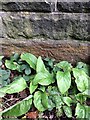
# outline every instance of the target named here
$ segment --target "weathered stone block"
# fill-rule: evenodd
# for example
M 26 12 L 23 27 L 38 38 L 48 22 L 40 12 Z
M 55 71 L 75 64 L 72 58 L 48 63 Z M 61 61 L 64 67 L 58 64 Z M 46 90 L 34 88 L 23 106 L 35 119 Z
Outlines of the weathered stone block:
M 80 13 L 77 14 L 73 13 L 52 13 L 40 13 L 42 14 L 38 13 L 36 14 L 34 13 L 23 12 L 21 13 L 8 13 L 2 16 L 2 19 L 5 30 L 6 35 L 9 38 L 15 38 L 13 39 L 22 38 L 27 38 L 25 39 L 34 38 L 40 38 L 38 39 L 44 38 L 45 40 L 48 39 L 60 40 L 61 39 L 68 39 L 85 40 L 90 40 L 90 31 L 89 27 L 90 23 L 90 14 Z
M 85 0 L 86 1 L 82 0 L 66 0 L 68 1 L 64 0 L 25 0 L 27 1 L 21 0 L 22 1 L 16 0 L 9 0 L 11 1 L 4 0 L 4 3 L 3 0 L 2 1 L 0 4 L 1 7 L 2 5 L 2 9 L 0 9 L 0 10 L 7 11 L 23 11 L 38 12 L 52 12 L 57 11 L 64 12 L 68 13 L 66 12 L 75 13 L 90 13 L 90 1 L 88 0 L 89 1 Z
M 37 56 L 47 57 L 54 58 L 58 61 L 65 60 L 66 60 L 72 63 L 75 63 L 79 61 L 85 62 L 90 64 L 90 53 L 89 55 L 90 47 L 90 43 L 88 42 L 82 42 L 74 40 L 75 41 L 67 40 L 61 40 L 57 41 L 51 40 L 47 40 L 47 41 L 35 39 L 34 40 L 28 39 L 29 40 L 22 39 L 24 40 L 18 39 L 0 39 L 0 44 L 2 51 L 0 54 L 7 56 L 11 56 L 10 55 L 16 52 L 19 53 L 25 52 L 29 52 Z
M 61 0 L 58 0 L 57 4 L 57 8 L 60 12 L 64 12 L 69 13 L 67 12 L 76 13 L 90 13 L 90 1 L 88 2 L 84 2 L 86 1 L 82 2 L 82 0 L 79 2 L 67 2 L 69 1 L 65 2 L 58 2 Z
M 5 11 L 13 11 L 11 12 L 20 11 L 24 11 L 37 12 L 51 12 L 51 10 L 54 11 L 54 7 L 55 9 L 54 4 L 53 2 L 52 4 L 52 10 L 51 7 L 51 3 L 41 2 L 24 2 L 26 1 L 22 2 L 16 2 L 18 1 L 14 2 L 13 1 L 11 2 L 4 2 L 0 3 L 2 4 L 2 10 Z

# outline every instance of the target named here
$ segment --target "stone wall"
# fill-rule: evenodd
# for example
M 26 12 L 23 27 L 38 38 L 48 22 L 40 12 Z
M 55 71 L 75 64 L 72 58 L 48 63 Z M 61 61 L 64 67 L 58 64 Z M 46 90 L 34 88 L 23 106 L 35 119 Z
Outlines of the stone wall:
M 6 1 L 4 0 L 0 2 L 0 50 L 1 54 L 7 55 L 8 56 L 13 53 L 16 52 L 22 53 L 23 52 L 30 52 L 38 56 L 40 55 L 43 56 L 47 56 L 52 57 L 58 60 L 67 60 L 73 63 L 73 62 L 80 61 L 89 62 L 90 55 L 89 50 L 90 52 L 90 1 L 86 0 L 86 2 L 82 0 L 70 0 L 72 1 L 64 0 L 44 0 L 38 1 L 32 0 L 34 1 L 28 0 L 21 0 L 23 1 L 14 0 Z

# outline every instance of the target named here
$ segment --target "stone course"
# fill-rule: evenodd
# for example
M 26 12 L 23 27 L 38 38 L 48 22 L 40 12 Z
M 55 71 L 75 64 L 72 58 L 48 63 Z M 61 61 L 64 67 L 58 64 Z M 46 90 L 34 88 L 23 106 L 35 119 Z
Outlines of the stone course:
M 71 0 L 71 2 L 66 0 L 42 0 L 38 2 L 38 0 L 35 3 L 35 0 L 31 1 L 31 0 L 20 1 L 16 0 L 4 0 L 0 2 L 0 54 L 8 55 L 8 56 L 14 52 L 30 52 L 36 55 L 47 56 L 52 57 L 58 60 L 68 60 L 72 62 L 73 63 L 76 61 L 82 61 L 89 62 L 90 55 L 89 50 L 90 52 L 90 1 L 76 0 Z

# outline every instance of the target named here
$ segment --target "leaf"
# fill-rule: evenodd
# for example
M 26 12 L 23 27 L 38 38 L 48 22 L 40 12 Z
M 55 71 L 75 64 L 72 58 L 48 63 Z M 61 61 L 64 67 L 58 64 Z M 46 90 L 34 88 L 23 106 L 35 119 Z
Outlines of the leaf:
M 5 60 L 5 66 L 9 69 L 13 70 L 17 70 L 17 65 L 19 65 L 15 62 L 13 62 L 9 60 Z
M 21 70 L 25 70 L 27 67 L 27 65 L 26 64 L 22 64 L 20 68 Z
M 88 84 L 89 85 L 88 83 L 89 79 L 89 78 L 86 73 L 82 70 L 75 68 L 73 68 L 73 74 L 75 78 L 75 80 L 77 87 L 80 92 L 83 92 L 89 88 Z
M 37 59 L 33 54 L 27 53 L 23 53 L 25 54 L 21 54 L 21 59 L 27 62 L 30 66 L 32 68 L 35 70 L 36 69 Z
M 88 65 L 82 62 L 78 62 L 76 68 L 83 70 L 89 77 L 90 73 L 90 71 L 89 73 L 90 69 L 90 65 Z
M 44 86 L 40 86 L 40 88 L 38 88 L 40 91 L 45 92 L 45 87 Z
M 17 93 L 25 89 L 27 86 L 25 79 L 21 77 L 22 78 L 19 78 L 14 81 L 10 84 L 5 87 L 0 88 L 0 92 L 2 93 L 6 93 L 10 94 Z
M 88 118 L 89 120 L 90 116 L 90 106 L 82 105 L 79 103 L 77 103 L 76 110 L 75 114 L 77 118 Z
M 48 98 L 48 110 L 51 111 L 55 106 L 55 104 L 49 96 Z
M 45 109 L 46 108 L 47 110 L 48 106 L 48 97 L 46 92 L 43 92 L 41 95 L 42 103 Z
M 26 82 L 30 81 L 30 76 L 28 75 L 23 75 L 23 79 L 24 78 Z
M 79 94 L 75 95 L 77 102 L 78 100 L 81 104 L 85 102 L 86 100 L 86 96 L 85 96 L 81 93 L 77 93 Z
M 54 63 L 55 59 L 47 58 L 45 58 L 44 61 L 45 61 L 45 65 L 50 68 L 53 68 L 54 67 Z
M 60 106 L 56 108 L 56 115 L 59 119 L 62 115 L 63 117 L 63 111 L 61 107 Z
M 10 70 L 6 70 L 0 69 L 0 79 L 5 80 L 9 78 L 10 74 Z
M 25 70 L 25 74 L 27 75 L 31 74 L 31 70 L 28 66 Z
M 83 92 L 81 93 L 84 95 L 85 95 L 90 98 L 90 89 L 88 89 Z
M 42 100 L 42 95 L 43 93 L 39 91 L 38 91 L 34 93 L 34 104 L 37 109 L 42 112 L 46 110 L 48 108 L 45 108 L 42 102 L 43 98 Z
M 71 84 L 71 77 L 70 72 L 64 72 L 58 71 L 56 75 L 57 83 L 59 89 L 62 94 L 63 94 L 70 88 Z
M 36 71 L 38 72 L 36 73 L 41 72 L 45 72 L 46 71 L 47 73 L 47 69 L 46 69 L 41 57 L 40 55 L 37 60 Z
M 63 100 L 66 105 L 70 107 L 72 102 L 73 102 L 71 98 L 69 97 L 63 97 Z
M 65 72 L 66 71 L 71 71 L 72 67 L 72 65 L 66 61 L 62 61 L 62 62 L 56 64 L 55 66 L 56 66 Z
M 49 101 L 51 104 L 52 109 L 53 107 L 57 107 L 59 109 L 58 107 L 62 107 L 60 106 L 64 105 L 62 98 L 59 91 L 58 91 L 57 87 L 55 87 L 49 86 L 47 90 L 48 94 L 48 98 L 51 100 Z
M 86 118 L 85 115 L 86 117 L 86 113 L 85 106 L 84 106 L 79 103 L 78 102 L 76 108 L 75 112 L 76 118 Z
M 33 85 L 31 81 L 29 89 L 31 94 L 37 89 L 38 85 Z
M 51 74 L 48 72 L 40 72 L 38 73 L 37 73 L 33 81 L 33 85 L 38 85 L 36 84 L 45 85 L 46 86 L 51 84 L 53 82 L 53 78 Z
M 32 95 L 29 96 L 21 101 L 8 108 L 3 111 L 2 110 L 2 115 L 5 116 L 10 116 L 15 117 L 13 116 L 17 117 L 15 116 L 20 116 L 26 113 L 26 111 L 27 113 L 30 108 L 31 108 L 32 102 Z
M 63 106 L 64 111 L 65 113 L 68 118 L 72 118 L 72 111 L 70 107 L 68 106 Z
M 84 118 L 88 118 L 88 120 L 90 119 L 90 106 L 85 106 L 86 112 L 86 117 Z
M 14 53 L 16 54 L 12 55 L 10 59 L 12 60 L 10 61 L 18 61 L 19 57 L 19 54 L 18 53 Z

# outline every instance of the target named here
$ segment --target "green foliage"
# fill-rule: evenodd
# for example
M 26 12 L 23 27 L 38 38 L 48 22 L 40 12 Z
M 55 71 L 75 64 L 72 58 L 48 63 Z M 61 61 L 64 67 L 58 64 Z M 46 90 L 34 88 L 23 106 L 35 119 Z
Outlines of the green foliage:
M 71 77 L 70 72 L 66 71 L 67 72 L 58 71 L 56 76 L 57 80 L 57 84 L 59 89 L 62 94 L 66 94 L 64 93 L 67 92 L 71 85 Z
M 59 69 L 65 71 L 63 72 L 67 71 L 71 71 L 72 67 L 72 65 L 66 61 L 62 61 L 62 62 L 56 64 L 55 66 L 57 66 L 59 68 L 61 68 Z
M 82 70 L 75 68 L 73 68 L 73 72 L 75 79 L 76 84 L 79 91 L 82 92 L 88 89 L 89 88 L 88 84 L 89 78 L 85 72 L 81 69 Z
M 30 108 L 31 108 L 32 102 L 32 95 L 29 96 L 21 101 L 10 107 L 4 110 L 2 113 L 3 116 L 9 116 L 13 117 L 20 116 L 26 113 L 26 111 L 27 113 Z
M 9 80 L 10 74 L 10 70 L 6 70 L 0 69 L 0 86 L 4 87 L 5 86 L 9 84 L 10 82 L 10 78 Z
M 33 85 L 35 85 L 39 84 L 45 86 L 47 86 L 51 84 L 52 82 L 53 84 L 53 79 L 52 75 L 48 72 L 41 72 L 37 73 L 33 81 Z
M 81 69 L 89 76 L 90 74 L 90 66 L 82 62 L 78 62 L 76 68 Z
M 70 107 L 68 106 L 63 106 L 63 109 L 67 117 L 70 118 L 72 117 L 72 111 Z
M 25 78 L 20 77 L 22 78 L 19 78 L 14 81 L 10 84 L 5 87 L 0 88 L 0 93 L 5 93 L 3 94 L 9 93 L 7 94 L 17 93 L 25 89 L 26 87 L 27 89 L 27 85 L 24 79 Z
M 40 91 L 36 91 L 38 92 L 35 92 L 34 97 L 34 104 L 36 108 L 40 111 L 45 111 L 48 107 L 48 97 L 46 93 L 44 91 L 44 93 Z
M 76 110 L 75 114 L 77 118 L 85 118 L 89 119 L 90 118 L 89 114 L 90 116 L 90 106 L 82 105 L 79 103 L 77 103 Z
M 37 110 L 41 112 L 43 112 L 46 110 L 50 111 L 54 109 L 56 109 L 56 113 L 57 117 L 61 117 L 64 113 L 68 118 L 72 118 L 74 114 L 75 117 L 76 115 L 76 118 L 89 118 L 88 114 L 90 114 L 90 107 L 86 105 L 86 102 L 87 98 L 90 98 L 90 80 L 89 73 L 88 69 L 90 69 L 90 66 L 84 63 L 80 62 L 78 62 L 76 67 L 73 67 L 70 63 L 66 61 L 62 61 L 58 63 L 55 64 L 55 60 L 54 59 L 46 58 L 43 60 L 40 55 L 37 59 L 33 54 L 27 53 L 20 54 L 22 55 L 16 54 L 12 55 L 9 60 L 5 59 L 5 65 L 6 69 L 0 68 L 0 86 L 1 84 L 0 93 L 0 97 L 5 97 L 3 96 L 7 93 L 9 94 L 18 93 L 22 91 L 27 88 L 30 92 L 31 95 L 30 95 L 26 98 L 20 101 L 14 105 L 4 110 L 0 113 L 4 116 L 19 116 L 29 111 L 32 105 L 34 105 Z M 11 74 L 13 70 L 14 73 L 14 71 L 18 72 L 17 76 L 15 77 L 11 80 L 10 77 L 10 72 Z M 1 56 L 0 59 L 0 65 L 2 65 L 2 60 L 3 56 Z M 71 114 L 73 113 L 72 108 L 74 104 L 74 109 L 75 113 Z
M 22 60 L 26 61 L 30 66 L 32 68 L 35 70 L 36 68 L 37 59 L 33 54 L 27 53 L 23 53 L 25 54 L 21 54 L 21 56 L 20 56 Z

